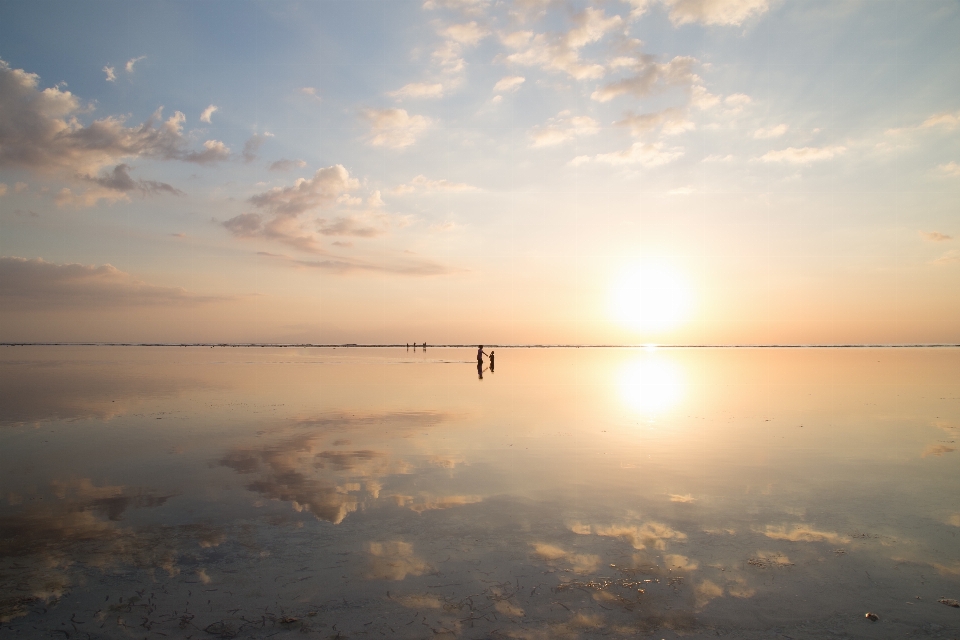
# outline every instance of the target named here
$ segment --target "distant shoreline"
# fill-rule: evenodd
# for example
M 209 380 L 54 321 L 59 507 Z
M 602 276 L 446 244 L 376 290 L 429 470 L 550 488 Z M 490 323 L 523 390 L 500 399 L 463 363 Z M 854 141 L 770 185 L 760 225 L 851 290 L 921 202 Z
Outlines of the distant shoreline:
M 861 344 L 665 344 L 487 344 L 486 347 L 504 349 L 646 349 L 650 348 L 663 349 L 842 349 L 867 348 L 959 348 L 960 343 L 920 343 L 886 344 L 865 343 Z M 363 344 L 355 343 L 333 344 L 307 343 L 216 343 L 208 342 L 184 343 L 135 342 L 0 342 L 1 347 L 40 346 L 132 347 L 275 348 L 405 348 L 410 346 L 403 343 L 397 344 Z M 430 349 L 475 348 L 476 344 L 429 344 L 425 346 Z M 422 342 L 414 347 L 422 349 Z

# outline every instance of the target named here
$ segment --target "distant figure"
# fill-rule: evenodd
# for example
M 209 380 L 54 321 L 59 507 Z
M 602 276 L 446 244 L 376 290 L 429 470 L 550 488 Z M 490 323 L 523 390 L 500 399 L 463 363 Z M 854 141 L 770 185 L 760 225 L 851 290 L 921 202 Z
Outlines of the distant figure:
M 423 349 L 424 353 L 426 350 L 427 344 L 425 341 L 423 344 Z
M 409 351 L 409 347 L 410 347 L 409 343 L 406 343 L 406 350 Z
M 483 380 L 483 366 L 482 361 L 478 361 L 477 368 L 478 376 L 479 380 Z
M 489 370 L 494 373 L 495 359 L 495 353 L 492 349 L 489 355 Z
M 483 362 L 483 356 L 487 355 L 483 350 L 483 346 L 479 344 L 478 348 L 477 357 L 478 366 L 482 366 Z

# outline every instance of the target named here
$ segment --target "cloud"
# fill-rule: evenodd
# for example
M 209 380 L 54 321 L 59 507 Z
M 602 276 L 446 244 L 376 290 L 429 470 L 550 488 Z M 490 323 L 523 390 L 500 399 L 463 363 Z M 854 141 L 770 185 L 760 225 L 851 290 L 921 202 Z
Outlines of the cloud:
M 489 4 L 489 0 L 425 0 L 422 6 L 424 10 L 448 9 L 462 12 L 469 15 L 478 15 L 483 13 Z
M 698 23 L 706 25 L 739 25 L 754 15 L 763 15 L 769 8 L 769 0 L 661 0 L 669 12 L 669 17 L 674 26 L 692 23 Z
M 955 128 L 960 122 L 960 111 L 956 112 L 943 112 L 930 116 L 919 125 L 920 128 L 929 128 L 943 126 L 949 129 Z
M 685 111 L 677 108 L 668 108 L 661 111 L 644 114 L 628 114 L 626 118 L 614 124 L 621 126 L 628 126 L 634 136 L 640 136 L 662 125 L 663 134 L 671 135 L 694 129 L 696 125 L 687 119 Z
M 950 264 L 960 262 L 960 249 L 951 249 L 941 256 L 931 261 L 932 264 Z
M 814 542 L 825 541 L 834 544 L 840 544 L 849 542 L 849 537 L 833 532 L 816 530 L 809 525 L 795 525 L 789 530 L 784 526 L 779 526 L 767 525 L 765 529 L 762 533 L 771 539 L 795 542 Z
M 125 164 L 117 164 L 112 171 L 98 177 L 83 176 L 83 179 L 98 185 L 103 188 L 124 193 L 134 191 L 138 191 L 145 196 L 165 193 L 180 196 L 183 192 L 166 183 L 142 179 L 134 180 L 129 174 L 130 166 Z
M 273 171 L 288 171 L 294 168 L 301 168 L 305 167 L 307 163 L 303 160 L 299 160 L 280 159 L 269 165 L 268 170 Z
M 781 150 L 772 150 L 763 155 L 760 159 L 765 162 L 785 162 L 795 164 L 804 164 L 819 161 L 829 160 L 845 152 L 846 148 L 842 146 L 828 146 L 826 147 L 811 147 L 797 148 L 791 147 Z
M 76 95 L 57 87 L 38 90 L 39 76 L 20 69 L 12 69 L 5 61 L 0 61 L 0 166 L 10 166 L 48 172 L 65 170 L 70 176 L 92 174 L 107 165 L 114 164 L 123 159 L 139 157 L 205 163 L 217 162 L 229 156 L 229 149 L 221 142 L 209 139 L 198 152 L 187 149 L 187 140 L 183 133 L 184 115 L 178 111 L 163 121 L 161 108 L 140 126 L 126 127 L 122 117 L 108 116 L 83 126 L 77 117 L 85 111 Z
M 254 134 L 245 142 L 242 154 L 244 161 L 249 163 L 256 159 L 258 151 L 267 138 L 273 137 L 273 134 L 267 132 L 263 134 Z
M 475 21 L 472 21 L 464 24 L 455 24 L 447 26 L 441 32 L 445 37 L 458 43 L 470 46 L 475 46 L 484 38 L 491 34 L 487 28 L 478 25 Z
M 334 236 L 375 237 L 383 234 L 386 230 L 382 224 L 371 225 L 368 220 L 357 216 L 340 216 L 332 219 L 321 218 L 318 222 L 318 228 L 321 235 Z
M 150 285 L 108 264 L 100 265 L 62 264 L 47 262 L 40 258 L 30 259 L 15 257 L 0 257 L 0 299 L 7 305 L 32 308 L 88 308 L 128 306 L 178 305 L 192 305 L 225 299 L 220 297 L 199 296 L 179 288 Z
M 953 161 L 945 164 L 938 165 L 939 170 L 945 174 L 951 176 L 956 177 L 960 177 L 960 164 Z
M 636 142 L 626 150 L 588 156 L 578 156 L 569 163 L 574 167 L 589 162 L 595 162 L 617 166 L 637 164 L 649 168 L 665 165 L 683 156 L 684 152 L 679 148 L 665 149 L 662 143 L 648 143 Z
M 600 64 L 583 62 L 580 58 L 580 50 L 586 45 L 599 41 L 609 32 L 621 26 L 623 21 L 618 15 L 607 17 L 602 9 L 588 7 L 582 12 L 573 17 L 574 26 L 565 33 L 547 33 L 535 34 L 529 31 L 519 31 L 501 35 L 501 40 L 505 46 L 516 51 L 503 58 L 510 64 L 539 67 L 548 70 L 561 71 L 578 80 L 597 78 L 604 76 L 605 68 Z
M 752 136 L 756 139 L 767 139 L 781 137 L 788 129 L 788 125 L 784 124 L 780 124 L 772 127 L 757 129 Z
M 211 123 L 212 114 L 220 109 L 216 106 L 211 104 L 201 113 L 200 122 Z
M 106 75 L 106 81 L 111 82 L 116 82 L 115 67 L 107 65 L 102 68 L 102 70 Z
M 444 90 L 443 84 L 439 83 L 427 84 L 429 83 L 410 83 L 397 90 L 389 93 L 392 97 L 401 98 L 439 98 L 443 96 Z
M 692 70 L 698 59 L 687 56 L 677 56 L 666 63 L 657 63 L 651 55 L 639 55 L 632 60 L 634 75 L 605 85 L 591 94 L 592 99 L 601 102 L 607 102 L 621 95 L 628 94 L 641 98 L 673 86 L 689 86 L 700 79 Z
M 376 262 L 367 260 L 341 257 L 332 257 L 327 259 L 317 260 L 289 260 L 293 266 L 326 271 L 343 275 L 347 274 L 374 273 L 419 277 L 445 275 L 462 272 L 463 270 L 426 260 L 412 259 L 405 257 L 399 259 L 384 257 Z
M 953 452 L 957 449 L 944 444 L 937 444 L 935 445 L 931 445 L 926 448 L 922 454 L 923 459 L 930 456 L 940 457 L 947 453 Z
M 552 146 L 583 136 L 596 134 L 599 130 L 597 122 L 588 116 L 572 116 L 569 111 L 562 111 L 555 117 L 550 119 L 543 125 L 532 130 L 530 134 L 533 141 L 531 146 L 536 147 Z
M 145 56 L 138 56 L 140 57 L 133 58 L 127 61 L 125 65 L 125 69 L 127 73 L 133 73 L 135 64 L 147 57 Z
M 418 191 L 426 192 L 430 193 L 435 192 L 455 192 L 478 191 L 478 187 L 464 183 L 457 183 L 445 179 L 435 180 L 431 180 L 422 175 L 418 175 L 411 180 L 409 184 L 402 184 L 393 189 L 393 193 L 401 195 Z
M 415 576 L 422 575 L 430 570 L 430 566 L 423 560 L 415 555 L 411 544 L 403 541 L 392 541 L 388 542 L 373 542 L 369 544 L 368 549 L 370 556 L 369 568 L 366 574 L 367 579 L 402 580 L 408 575 Z
M 928 232 L 923 231 L 919 231 L 919 233 L 924 239 L 936 242 L 940 242 L 945 241 L 952 240 L 952 236 L 941 233 L 936 231 Z
M 507 92 L 516 90 L 525 82 L 525 78 L 521 76 L 505 76 L 496 83 L 493 88 L 493 92 Z
M 563 561 L 571 564 L 574 571 L 581 574 L 594 572 L 600 564 L 600 556 L 592 554 L 579 554 L 567 551 L 555 545 L 544 543 L 534 543 L 534 550 L 533 555 L 541 559 L 553 562 L 558 561 Z
M 383 146 L 391 148 L 403 148 L 414 144 L 418 136 L 430 126 L 430 119 L 419 115 L 410 116 L 406 110 L 393 108 L 391 109 L 366 109 L 361 113 L 370 126 L 369 143 L 373 146 Z
M 359 181 L 351 177 L 345 166 L 337 164 L 320 169 L 310 178 L 298 178 L 293 185 L 288 187 L 276 187 L 266 192 L 252 196 L 249 201 L 258 208 L 266 210 L 276 215 L 289 216 L 297 216 L 303 213 L 334 202 L 342 193 L 359 188 Z
M 702 162 L 712 163 L 723 162 L 723 163 L 730 162 L 734 160 L 734 156 L 730 154 L 723 156 L 717 154 L 713 154 L 703 158 Z

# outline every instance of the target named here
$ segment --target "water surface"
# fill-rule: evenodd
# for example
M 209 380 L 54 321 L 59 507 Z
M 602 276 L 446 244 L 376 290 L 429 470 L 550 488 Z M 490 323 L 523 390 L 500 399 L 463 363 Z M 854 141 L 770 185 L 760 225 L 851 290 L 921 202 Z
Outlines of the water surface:
M 0 348 L 0 634 L 4 637 L 263 637 L 304 633 L 319 637 L 463 638 L 692 637 L 956 637 L 960 632 L 960 610 L 937 601 L 960 596 L 960 349 L 497 349 L 497 370 L 478 373 L 471 350 L 19 346 Z

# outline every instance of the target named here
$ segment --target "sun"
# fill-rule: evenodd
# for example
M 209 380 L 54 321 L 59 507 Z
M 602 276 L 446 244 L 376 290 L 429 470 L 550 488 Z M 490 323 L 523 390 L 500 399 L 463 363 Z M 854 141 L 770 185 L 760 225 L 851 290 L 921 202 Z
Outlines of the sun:
M 643 332 L 660 332 L 673 329 L 681 325 L 688 319 L 692 309 L 692 293 L 687 279 L 677 270 L 664 264 L 653 263 L 630 267 L 621 273 L 614 283 L 611 290 L 611 314 L 614 320 L 629 328 Z

